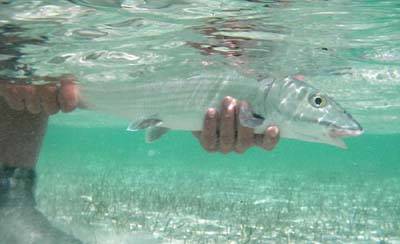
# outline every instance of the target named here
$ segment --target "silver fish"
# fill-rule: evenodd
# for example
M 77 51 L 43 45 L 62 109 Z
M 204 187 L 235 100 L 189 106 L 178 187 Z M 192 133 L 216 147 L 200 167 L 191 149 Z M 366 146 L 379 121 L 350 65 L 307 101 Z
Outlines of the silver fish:
M 208 108 L 219 108 L 221 100 L 227 96 L 231 96 L 249 102 L 252 106 L 239 112 L 240 123 L 244 126 L 254 128 L 256 133 L 262 133 L 269 125 L 277 125 L 280 129 L 281 137 L 313 142 L 323 143 L 345 148 L 342 137 L 362 135 L 363 130 L 359 123 L 337 103 L 331 98 L 305 82 L 289 77 L 281 80 L 275 79 L 266 79 L 259 81 L 246 81 L 241 79 L 224 77 L 210 79 L 199 75 L 182 80 L 175 80 L 140 83 L 125 83 L 112 87 L 106 84 L 88 83 L 82 85 L 82 96 L 89 108 L 99 111 L 123 117 L 133 121 L 127 129 L 134 131 L 142 129 L 147 129 L 147 142 L 156 140 L 170 129 L 194 131 L 201 130 L 204 116 Z

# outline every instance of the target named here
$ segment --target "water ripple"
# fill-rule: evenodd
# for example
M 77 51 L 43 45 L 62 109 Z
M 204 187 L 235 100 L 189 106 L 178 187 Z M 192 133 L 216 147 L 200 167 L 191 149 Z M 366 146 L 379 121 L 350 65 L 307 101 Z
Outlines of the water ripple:
M 185 74 L 195 73 L 206 66 L 211 78 L 215 76 L 214 72 L 229 73 L 233 68 L 249 79 L 257 79 L 268 76 L 284 77 L 289 75 L 302 74 L 314 85 L 327 92 L 345 104 L 346 108 L 362 116 L 368 122 L 368 116 L 378 118 L 380 113 L 391 111 L 394 117 L 398 117 L 398 104 L 400 52 L 400 9 L 396 1 L 296 1 L 278 1 L 266 0 L 260 1 L 148 0 L 77 0 L 54 2 L 47 0 L 41 0 L 30 2 L 16 0 L 2 5 L 0 9 L 0 35 L 14 48 L 0 48 L 0 62 L 16 59 L 35 74 L 53 76 L 72 72 L 83 83 L 98 79 L 100 74 L 109 82 L 143 82 L 160 78 L 157 74 L 161 72 L 174 80 Z M 374 108 L 373 113 L 365 111 L 366 107 Z M 3 29 L 9 33 L 6 39 Z M 349 98 L 357 102 L 349 103 Z M 395 126 L 387 123 L 387 128 Z M 344 83 L 347 89 L 341 89 Z

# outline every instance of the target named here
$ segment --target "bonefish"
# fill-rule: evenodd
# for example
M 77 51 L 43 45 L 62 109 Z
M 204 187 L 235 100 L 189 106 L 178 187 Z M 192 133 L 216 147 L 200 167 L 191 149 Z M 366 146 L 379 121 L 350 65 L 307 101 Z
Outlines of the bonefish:
M 361 135 L 363 130 L 360 124 L 336 102 L 333 99 L 304 81 L 289 77 L 280 80 L 270 78 L 257 81 L 246 81 L 239 79 L 224 77 L 210 79 L 200 74 L 186 79 L 138 83 L 124 83 L 113 86 L 109 84 L 91 83 L 82 85 L 82 96 L 89 108 L 103 112 L 120 116 L 132 121 L 127 130 L 133 131 L 147 129 L 146 137 L 148 142 L 156 140 L 169 130 L 201 130 L 205 112 L 211 107 L 218 108 L 221 100 L 226 96 L 231 96 L 237 99 L 246 101 L 251 104 L 251 108 L 244 108 L 239 111 L 239 120 L 243 126 L 254 128 L 255 133 L 262 133 L 269 125 L 277 125 L 280 129 L 281 137 L 313 142 L 323 143 L 345 148 L 346 146 L 342 139 L 344 137 Z

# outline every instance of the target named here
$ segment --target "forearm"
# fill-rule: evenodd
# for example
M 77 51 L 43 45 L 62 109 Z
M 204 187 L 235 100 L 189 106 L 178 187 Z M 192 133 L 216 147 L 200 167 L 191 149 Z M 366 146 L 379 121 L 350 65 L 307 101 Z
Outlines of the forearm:
M 17 167 L 32 168 L 35 166 L 47 125 L 48 116 L 43 113 L 33 114 L 27 111 L 17 111 L 9 107 L 9 106 L 2 97 L 0 100 L 0 166 L 7 167 Z

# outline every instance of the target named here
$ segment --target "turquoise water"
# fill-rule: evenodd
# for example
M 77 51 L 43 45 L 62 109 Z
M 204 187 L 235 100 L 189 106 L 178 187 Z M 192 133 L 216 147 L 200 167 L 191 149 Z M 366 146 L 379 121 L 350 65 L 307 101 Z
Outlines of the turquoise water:
M 363 136 L 347 140 L 349 149 L 343 150 L 324 145 L 287 140 L 282 140 L 274 151 L 268 152 L 255 148 L 242 155 L 205 153 L 191 133 L 171 132 L 154 144 L 144 144 L 142 132 L 130 133 L 125 130 L 128 121 L 84 110 L 52 118 L 38 167 L 39 181 L 37 192 L 39 207 L 56 225 L 91 243 L 290 243 L 312 242 L 327 243 L 353 242 L 362 243 L 381 242 L 400 243 L 400 126 L 400 5 L 395 1 L 130 1 L 60 1 L 56 4 L 43 0 L 30 3 L 15 1 L 0 7 L 1 25 L 14 24 L 26 28 L 17 35 L 44 41 L 19 47 L 24 53 L 19 62 L 30 65 L 34 74 L 55 76 L 72 72 L 81 83 L 100 82 L 115 85 L 124 82 L 183 77 L 205 71 L 211 75 L 235 71 L 246 77 L 284 76 L 302 73 L 310 83 L 331 95 L 359 120 L 366 132 Z M 6 71 L 15 76 L 29 76 L 22 72 Z
M 99 243 L 136 243 L 138 236 L 157 237 L 165 243 L 226 243 L 231 240 L 236 243 L 305 242 L 313 241 L 322 243 L 355 242 L 365 243 L 384 241 L 395 243 L 400 241 L 400 198 L 399 135 L 368 135 L 349 141 L 349 150 L 342 150 L 326 146 L 292 141 L 282 141 L 274 152 L 268 153 L 255 148 L 243 155 L 211 155 L 202 151 L 192 136 L 182 132 L 171 133 L 155 144 L 143 144 L 143 134 L 129 134 L 121 128 L 106 128 L 88 129 L 52 126 L 47 137 L 39 168 L 41 174 L 38 190 L 38 198 L 41 208 L 52 220 L 81 237 Z

